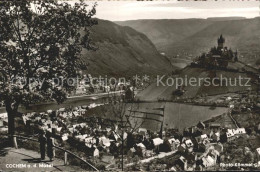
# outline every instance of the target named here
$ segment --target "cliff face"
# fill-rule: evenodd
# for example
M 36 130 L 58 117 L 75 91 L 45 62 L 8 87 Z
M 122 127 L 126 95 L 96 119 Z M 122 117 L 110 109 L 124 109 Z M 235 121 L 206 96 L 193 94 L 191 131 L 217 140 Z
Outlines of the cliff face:
M 129 27 L 120 26 L 112 22 L 103 20 L 98 20 L 99 24 L 95 26 L 91 29 L 92 38 L 94 42 L 98 48 L 98 50 L 93 52 L 89 51 L 83 50 L 82 60 L 89 64 L 87 72 L 93 74 L 98 74 L 118 76 L 132 76 L 136 74 L 145 74 L 154 75 L 164 73 L 168 73 L 174 70 L 169 60 L 158 52 L 156 48 L 150 40 L 144 34 L 140 33 L 133 29 Z

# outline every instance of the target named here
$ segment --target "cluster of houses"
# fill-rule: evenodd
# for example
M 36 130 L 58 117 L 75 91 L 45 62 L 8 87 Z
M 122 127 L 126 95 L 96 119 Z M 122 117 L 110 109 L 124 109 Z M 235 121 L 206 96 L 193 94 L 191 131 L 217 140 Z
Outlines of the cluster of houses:
M 127 162 L 131 162 L 133 157 L 136 155 L 142 158 L 152 157 L 154 155 L 159 153 L 163 148 L 164 140 L 160 138 L 158 133 L 153 133 L 148 131 L 144 128 L 139 128 L 136 132 L 131 132 L 131 130 L 122 131 L 119 126 L 112 121 L 93 117 L 81 119 L 81 123 L 79 120 L 89 109 L 94 108 L 98 106 L 102 106 L 104 104 L 91 104 L 88 106 L 80 106 L 69 110 L 62 108 L 56 111 L 49 110 L 45 112 L 38 113 L 34 112 L 23 114 L 22 118 L 27 130 L 30 132 L 34 131 L 37 133 L 41 130 L 52 133 L 55 138 L 63 143 L 73 143 L 73 146 L 80 147 L 82 148 L 88 157 L 101 158 L 103 163 L 104 162 L 108 164 L 115 163 L 115 159 L 120 157 L 122 150 L 127 156 Z M 176 150 L 179 144 L 178 139 L 171 138 L 168 143 L 170 146 L 168 150 L 170 151 Z M 100 157 L 100 152 L 102 152 L 102 157 Z M 123 143 L 123 149 L 121 148 Z
M 87 110 L 98 106 L 102 106 L 102 104 L 92 104 L 88 106 L 82 106 L 74 108 L 69 111 L 66 109 L 62 108 L 56 111 L 48 110 L 47 112 L 35 113 L 35 112 L 24 114 L 22 118 L 28 131 L 32 131 L 32 128 L 40 130 L 45 130 L 46 132 L 50 132 L 63 143 L 70 142 L 73 140 L 74 145 L 82 146 L 83 149 L 87 156 L 92 157 L 99 157 L 102 151 L 102 160 L 104 156 L 108 159 L 107 164 L 115 163 L 114 159 L 121 157 L 119 156 L 122 152 L 126 155 L 126 163 L 131 163 L 136 155 L 141 159 L 149 158 L 159 154 L 162 152 L 181 152 L 182 156 L 180 159 L 182 169 L 189 169 L 196 163 L 198 156 L 193 152 L 203 146 L 206 151 L 211 143 L 211 139 L 205 134 L 196 137 L 195 140 L 190 137 L 174 136 L 169 131 L 164 131 L 161 138 L 157 132 L 152 132 L 144 128 L 139 128 L 136 132 L 131 132 L 131 130 L 127 130 L 122 131 L 119 126 L 112 122 L 106 121 L 101 122 L 102 119 L 85 119 L 85 121 L 78 122 L 80 117 L 85 114 Z M 204 166 L 211 166 L 209 154 L 202 158 Z M 213 142 L 217 144 L 218 139 L 213 139 L 217 142 Z M 204 125 L 202 122 L 200 125 Z M 121 148 L 123 143 L 123 149 Z
M 220 134 L 218 129 L 216 129 L 215 124 L 210 127 L 210 129 L 207 129 L 205 124 L 203 122 L 199 122 L 198 125 L 190 128 L 189 131 L 185 131 L 181 143 L 178 148 L 178 150 L 181 156 L 179 158 L 176 162 L 176 166 L 175 169 L 189 171 L 199 170 L 199 171 L 213 167 L 219 162 L 220 156 L 220 155 L 223 151 L 223 146 L 221 142 L 220 141 Z
M 173 138 L 166 134 L 166 138 L 164 135 L 163 141 L 159 147 L 160 148 L 159 152 L 167 150 L 168 151 L 175 151 L 179 156 L 177 160 L 175 160 L 174 166 L 167 170 L 173 170 L 180 171 L 178 170 L 191 171 L 212 170 L 216 169 L 223 160 L 221 160 L 221 155 L 224 155 L 223 149 L 225 144 L 235 141 L 239 138 L 248 136 L 245 128 L 233 127 L 219 123 L 215 121 L 205 122 L 200 122 L 196 125 L 184 130 L 183 134 L 176 137 L 175 133 Z M 259 158 L 260 156 L 260 148 L 255 150 L 260 164 Z M 166 148 L 169 146 L 170 150 Z M 145 147 L 142 148 L 144 151 Z
M 24 114 L 22 114 L 22 119 L 26 127 L 30 128 L 29 129 L 34 127 L 35 128 L 51 132 L 63 133 L 67 127 L 68 126 L 72 124 L 71 120 L 81 116 L 85 114 L 88 110 L 97 107 L 105 105 L 103 104 L 99 104 L 93 103 L 89 105 L 85 105 L 67 109 L 65 108 L 61 108 L 55 111 L 51 110 L 47 110 L 46 112 L 32 112 Z
M 37 113 L 35 112 L 23 114 L 22 119 L 27 129 L 31 132 L 33 128 L 37 130 L 44 130 L 51 133 L 64 144 L 69 143 L 78 148 L 85 153 L 87 157 L 92 157 L 100 160 L 108 166 L 119 164 L 122 152 L 125 158 L 124 161 L 127 165 L 134 162 L 136 156 L 141 161 L 157 156 L 162 159 L 165 156 L 179 154 L 177 158 L 170 170 L 198 170 L 209 170 L 216 167 L 221 161 L 221 155 L 223 152 L 223 144 L 230 142 L 236 141 L 237 138 L 247 136 L 246 128 L 233 127 L 227 126 L 217 122 L 200 122 L 195 126 L 185 129 L 182 134 L 176 129 L 166 129 L 161 133 L 150 131 L 144 128 L 140 128 L 135 131 L 131 131 L 131 128 L 122 130 L 116 122 L 109 119 L 103 119 L 96 117 L 86 117 L 86 112 L 90 109 L 105 105 L 93 103 L 87 106 L 80 106 L 69 109 L 61 108 L 55 111 L 49 110 L 46 112 Z M 2 121 L 7 120 L 7 114 L 0 114 L 0 126 Z M 258 161 L 260 161 L 260 147 L 256 151 Z M 233 111 L 235 107 L 230 106 Z M 226 99 L 230 99 L 228 96 Z
M 116 158 L 120 159 L 120 154 L 123 152 L 126 156 L 125 164 L 134 162 L 134 157 L 138 156 L 140 160 L 149 158 L 158 155 L 165 155 L 161 152 L 169 152 L 173 154 L 177 153 L 181 156 L 176 160 L 175 165 L 172 169 L 187 170 L 201 170 L 213 168 L 220 162 L 220 156 L 223 151 L 223 143 L 230 142 L 247 134 L 245 128 L 225 128 L 219 123 L 206 123 L 200 122 L 196 125 L 186 130 L 181 134 L 176 130 L 167 129 L 163 131 L 162 136 L 156 132 L 152 132 L 144 128 L 139 128 L 136 132 L 131 132 L 131 130 L 121 130 L 119 126 L 112 121 L 96 118 L 86 118 L 80 122 L 78 119 L 84 115 L 88 110 L 102 105 L 104 104 L 91 104 L 87 106 L 81 106 L 70 109 L 61 108 L 56 111 L 49 110 L 46 112 L 37 113 L 35 112 L 23 114 L 22 118 L 25 125 L 30 132 L 34 128 L 53 133 L 61 142 L 65 143 L 72 140 L 75 145 L 81 146 L 88 157 L 101 158 L 106 164 L 116 163 Z M 7 114 L 2 114 L 0 118 L 7 118 Z M 260 154 L 260 148 L 256 150 Z M 102 152 L 102 156 L 100 156 L 100 152 Z
M 98 93 L 107 93 L 112 91 L 116 91 L 125 90 L 129 87 L 132 87 L 130 82 L 128 79 L 127 81 L 123 78 L 116 79 L 116 78 L 111 79 L 99 77 L 100 78 L 94 77 L 92 77 L 91 74 L 87 74 L 89 75 L 83 75 L 83 78 L 78 81 L 77 82 L 77 86 L 73 93 L 70 94 L 70 96 L 75 95 L 89 94 Z
M 195 98 L 191 98 L 185 97 L 181 100 L 177 100 L 178 102 L 189 103 L 199 105 L 215 106 L 215 107 L 219 106 L 223 107 L 227 107 L 232 104 L 237 112 L 242 112 L 247 110 L 247 108 L 258 107 L 259 109 L 260 105 L 260 96 L 257 95 L 256 91 L 245 91 L 238 94 L 228 94 L 217 97 L 211 98 L 206 95 L 202 95 Z

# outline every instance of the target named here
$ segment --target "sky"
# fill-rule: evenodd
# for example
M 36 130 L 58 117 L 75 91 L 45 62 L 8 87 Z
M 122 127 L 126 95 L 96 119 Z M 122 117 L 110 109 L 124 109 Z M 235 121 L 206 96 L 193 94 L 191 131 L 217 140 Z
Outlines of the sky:
M 221 17 L 226 17 L 239 16 L 249 18 L 253 18 L 259 16 L 260 12 L 259 5 L 260 7 L 260 0 L 240 1 L 236 0 L 232 1 L 227 0 L 225 1 L 218 1 L 210 0 L 201 2 L 187 1 L 180 2 L 182 1 L 170 0 L 172 1 L 97 1 L 97 14 L 95 17 L 102 19 L 113 21 L 135 20 L 140 19 L 173 19 L 196 18 Z M 89 4 L 94 3 L 92 0 Z

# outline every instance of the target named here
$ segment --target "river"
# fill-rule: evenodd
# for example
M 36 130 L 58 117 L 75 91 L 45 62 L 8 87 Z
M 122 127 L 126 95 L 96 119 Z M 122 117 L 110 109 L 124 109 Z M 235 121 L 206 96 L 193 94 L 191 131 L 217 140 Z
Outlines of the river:
M 134 114 L 137 116 L 147 117 L 151 119 L 145 119 L 141 127 L 146 128 L 153 131 L 159 131 L 162 123 L 158 121 L 163 121 L 163 126 L 170 128 L 177 128 L 182 131 L 185 127 L 189 127 L 195 125 L 200 121 L 204 121 L 216 116 L 220 115 L 226 112 L 228 108 L 222 107 L 216 107 L 214 110 L 207 106 L 201 106 L 184 104 L 169 102 L 153 102 L 151 103 L 142 103 L 134 104 L 135 107 L 138 106 L 138 111 Z M 56 110 L 60 108 L 73 106 L 72 107 L 78 106 L 87 105 L 93 103 L 106 103 L 108 99 L 107 97 L 101 97 L 97 98 L 93 97 L 77 98 L 69 99 L 61 104 L 52 103 L 40 104 L 34 105 L 26 109 L 20 106 L 19 111 L 24 113 L 33 111 L 37 112 L 41 112 L 49 110 L 49 109 Z M 164 111 L 164 117 L 155 114 L 159 113 L 163 114 L 162 110 L 157 110 L 163 106 L 165 107 Z M 0 109 L 0 113 L 4 113 L 5 109 Z M 154 114 L 150 113 L 152 110 Z M 138 120 L 143 120 L 143 118 L 141 119 L 139 118 Z M 109 118 L 109 115 L 105 116 Z M 155 118 L 157 120 L 151 120 Z

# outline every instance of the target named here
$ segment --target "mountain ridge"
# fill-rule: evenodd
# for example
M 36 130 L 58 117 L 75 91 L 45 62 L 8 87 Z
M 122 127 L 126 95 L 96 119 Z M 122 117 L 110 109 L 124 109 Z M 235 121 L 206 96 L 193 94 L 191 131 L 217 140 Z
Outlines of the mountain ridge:
M 149 40 L 145 34 L 141 33 L 130 27 L 126 26 L 121 26 L 114 23 L 110 21 L 97 19 L 99 24 L 91 28 L 91 38 L 98 48 L 98 51 L 87 51 L 84 49 L 82 53 L 82 60 L 89 64 L 87 72 L 95 75 L 100 74 L 115 76 L 122 76 L 124 75 L 129 76 L 137 74 L 149 74 L 155 75 L 157 74 L 168 73 L 177 68 L 172 66 L 169 60 L 165 57 L 160 54 L 157 50 L 153 43 Z
M 132 27 L 138 31 L 146 34 L 149 39 L 154 43 L 159 52 L 165 52 L 167 56 L 171 57 L 175 57 L 189 59 L 199 55 L 204 52 L 208 52 L 211 47 L 216 45 L 216 40 L 219 35 L 222 34 L 227 38 L 226 45 L 234 49 L 240 50 L 241 60 L 247 63 L 250 63 L 254 65 L 256 61 L 259 57 L 260 51 L 258 47 L 260 46 L 260 29 L 260 17 L 245 19 L 244 18 L 232 20 L 228 20 L 231 18 L 227 18 L 223 21 L 214 21 L 210 19 L 183 19 L 141 20 L 118 22 L 117 23 L 124 26 L 128 26 Z

